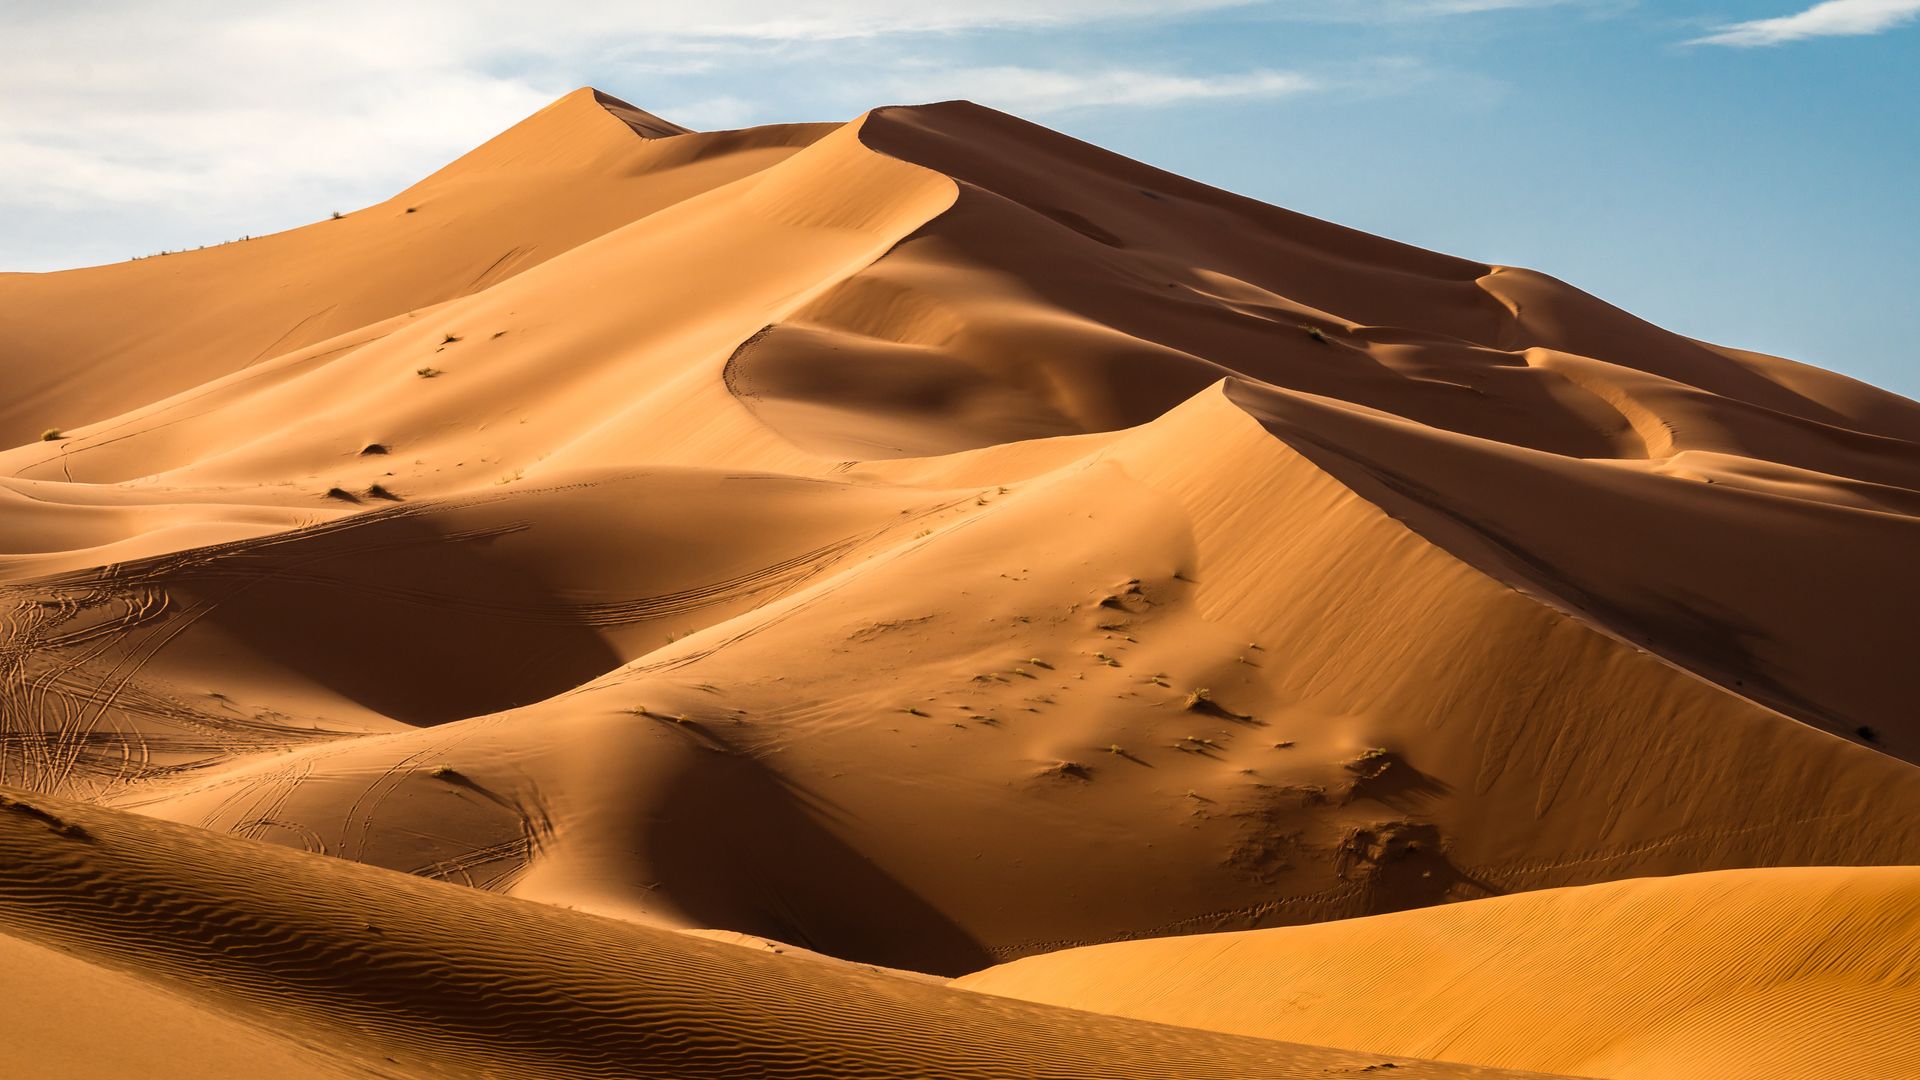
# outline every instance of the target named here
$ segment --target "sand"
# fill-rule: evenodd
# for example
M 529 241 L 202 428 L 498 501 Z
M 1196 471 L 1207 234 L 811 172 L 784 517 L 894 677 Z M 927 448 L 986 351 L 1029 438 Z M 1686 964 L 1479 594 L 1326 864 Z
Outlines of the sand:
M 1029 958 L 957 980 L 963 988 L 1200 1028 L 1587 1076 L 1660 1077 L 1914 1076 L 1913 1033 L 1920 1020 L 1920 870 L 1911 867 L 1793 868 L 1704 873 L 1526 893 L 1428 909 L 1310 926 L 1110 944 Z
M 0 949 L 13 954 L 36 945 L 68 953 L 47 973 L 56 983 L 81 963 L 94 966 L 89 983 L 113 988 L 87 1011 L 104 1020 L 127 1012 L 137 1021 L 111 1048 L 42 1061 L 58 1045 L 29 1044 L 26 1068 L 107 1076 L 114 1057 L 133 1063 L 163 1057 L 181 1075 L 259 1076 L 263 1067 L 286 1060 L 299 1076 L 785 1077 L 1028 1076 L 1315 1077 L 1387 1070 L 1410 1077 L 1507 1077 L 1527 1074 L 1227 1036 L 998 999 L 856 966 L 793 958 L 577 913 L 178 826 L 49 800 L 11 798 L 0 806 L 0 847 L 11 873 L 0 884 Z M 15 1006 L 9 1024 L 57 1026 L 66 1002 L 35 999 Z M 229 1044 L 244 1035 L 258 1041 L 239 1070 Z M 142 1042 L 144 1025 L 170 1023 L 157 1045 Z M 272 1032 L 233 1034 L 242 1019 Z M 163 1015 L 142 997 L 161 995 Z
M 791 1068 L 845 1076 L 938 1057 L 946 1036 L 887 1044 L 860 1017 L 905 993 L 927 1017 L 1012 1007 L 927 980 L 976 973 L 984 989 L 1072 1004 L 1076 975 L 1003 982 L 1021 957 L 1075 971 L 1084 946 L 1171 950 L 1142 963 L 1217 973 L 1195 933 L 1356 934 L 1390 971 L 1431 920 L 1558 897 L 1613 913 L 1616 890 L 1705 880 L 1830 921 L 1897 905 L 1900 892 L 1811 888 L 1780 869 L 1920 866 L 1920 673 L 1895 659 L 1920 601 L 1920 405 L 1829 372 L 1673 335 L 1542 274 L 1429 253 L 1223 193 L 966 103 L 878 109 L 850 122 L 693 133 L 590 89 L 573 93 L 388 202 L 274 236 L 61 274 L 0 275 L 0 785 L 93 823 L 192 846 L 191 877 L 275 865 L 320 893 L 365 885 L 368 920 L 420 920 L 416 957 L 484 947 L 486 918 L 684 955 L 642 995 L 666 999 L 749 962 L 807 986 L 752 1006 L 815 1027 Z M 1596 996 L 1591 1042 L 1539 1035 L 1523 1016 L 1460 1017 L 1434 995 L 1393 1006 L 1375 968 L 1278 970 L 1265 954 L 1207 979 L 1242 995 L 1171 994 L 1127 960 L 1091 1009 L 1236 1033 L 1191 1052 L 1229 1076 L 1263 1038 L 1559 1072 L 1674 1076 L 1695 1051 L 1878 1076 L 1911 1040 L 1825 1052 L 1845 1025 L 1792 985 L 1717 1028 L 1675 1003 L 1664 1043 L 1621 1000 L 1723 930 L 1687 921 L 1718 892 L 1648 892 L 1670 923 L 1641 967 L 1564 969 Z M 360 1039 L 359 991 L 335 982 L 302 995 L 299 1032 L 260 1018 L 292 1006 L 238 974 L 180 992 L 214 939 L 153 928 L 82 956 L 125 1015 L 191 1008 L 211 1032 L 204 1067 L 258 1037 L 283 1054 Z M 1014 1075 L 1067 1024 L 1107 1024 L 1110 1075 L 1168 1075 L 1155 1027 L 1047 1014 L 925 1067 L 928 1075 Z M 659 1056 L 659 1015 L 621 1019 L 600 1070 L 771 1070 L 743 1012 L 674 998 L 712 1023 L 714 1060 Z M 277 888 L 233 888 L 172 922 L 251 916 L 300 936 L 332 916 Z M 1558 908 L 1522 908 L 1515 935 L 1423 961 L 1440 987 L 1451 964 L 1552 950 Z M 488 1044 L 463 1028 L 449 1071 L 545 1074 L 557 1049 Z M 1296 1029 L 1268 1028 L 1267 983 L 1360 1004 Z M 1894 983 L 1914 976 L 1910 923 L 1890 917 L 1857 933 Z M 108 861 L 74 892 L 201 889 Z M 17 948 L 94 939 L 41 903 Z M 456 1022 L 424 1001 L 381 1044 Z M 1266 1061 L 1311 1072 L 1321 1052 L 1291 1048 Z M 1785 938 L 1754 939 L 1761 966 L 1787 956 Z M 577 996 L 580 972 L 524 977 Z M 30 906 L 0 889 L 0 923 Z M 885 974 L 874 999 L 842 982 Z

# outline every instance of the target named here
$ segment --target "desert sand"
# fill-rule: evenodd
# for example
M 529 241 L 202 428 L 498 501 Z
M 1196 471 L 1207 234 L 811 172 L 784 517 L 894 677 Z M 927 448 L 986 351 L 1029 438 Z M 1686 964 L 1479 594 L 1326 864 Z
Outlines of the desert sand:
M 52 992 L 8 1024 L 69 1033 L 90 1011 L 159 1041 L 107 1048 L 45 1037 L 45 1075 L 116 1076 L 144 1055 L 187 1077 L 273 1059 L 290 1075 L 1300 1076 L 1394 1064 L 1412 1074 L 1891 1076 L 1912 1067 L 1920 938 L 1910 866 L 1920 865 L 1920 667 L 1903 662 L 1920 596 L 1920 404 L 1803 364 L 1678 337 L 1543 274 L 1430 253 L 1224 193 L 966 102 L 877 109 L 850 122 L 694 133 L 594 90 L 578 90 L 387 202 L 277 235 L 59 274 L 0 274 L 0 595 L 1 945 Z

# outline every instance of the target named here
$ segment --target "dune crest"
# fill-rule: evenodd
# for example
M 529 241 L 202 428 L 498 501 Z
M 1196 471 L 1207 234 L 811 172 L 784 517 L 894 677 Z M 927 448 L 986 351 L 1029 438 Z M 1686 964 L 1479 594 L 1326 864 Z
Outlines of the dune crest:
M 936 1075 L 1015 1075 L 1054 1052 L 1074 1075 L 1157 1075 L 1176 1044 L 1190 1075 L 1292 1075 L 1361 1058 L 1258 1042 L 1298 1038 L 1548 1071 L 1673 1075 L 1691 1043 L 1726 1053 L 1743 1038 L 1810 1068 L 1821 1009 L 1892 986 L 1833 1069 L 1870 1076 L 1902 1048 L 1867 1028 L 1904 1021 L 1910 952 L 1901 873 L 1920 862 L 1920 668 L 1887 660 L 1920 605 L 1920 405 L 1825 371 L 1672 335 L 1544 274 L 1431 253 L 1211 189 L 967 102 L 880 108 L 848 122 L 695 133 L 595 90 L 577 90 L 387 202 L 267 238 L 66 273 L 0 279 L 0 785 L 113 841 L 110 853 L 47 839 L 47 816 L 0 814 L 13 845 L 62 884 L 0 891 L 0 918 L 25 950 L 72 946 L 128 1014 L 181 980 L 234 1054 L 269 1007 L 309 1018 L 273 1055 L 344 1039 L 377 1075 L 409 1024 L 444 1034 L 457 1071 L 657 1072 L 866 1074 L 937 1058 Z M 235 877 L 257 863 L 365 907 L 263 897 L 262 927 L 315 938 L 353 970 L 394 972 L 441 953 L 548 994 L 673 1000 L 666 1012 L 625 1015 L 571 1050 L 554 1033 L 587 1017 L 547 1003 L 492 1066 L 472 1014 L 412 1012 L 367 1036 L 364 986 L 291 989 L 244 965 L 196 977 L 192 925 L 248 908 Z M 1793 932 L 1753 939 L 1754 967 L 1707 955 L 1666 1028 L 1621 999 L 1661 964 L 1550 955 L 1565 919 L 1649 918 L 1684 938 L 1695 908 L 1725 903 L 1845 930 L 1833 995 L 1796 979 Z M 1475 951 L 1433 953 L 1437 973 L 1495 950 L 1543 980 L 1589 979 L 1596 1029 L 1538 1038 L 1492 1011 L 1469 1023 L 1412 984 L 1400 1012 L 1295 1010 L 1263 1027 L 1262 972 L 1330 1000 L 1385 999 L 1391 961 L 1454 919 Z M 546 970 L 533 955 L 489 956 L 431 910 L 659 957 L 669 974 Z M 1238 1033 L 1234 1039 L 1017 1007 L 861 967 L 976 978 L 964 985 Z M 1375 962 L 1280 970 L 1264 944 L 1214 952 L 1220 930 L 1364 950 Z M 735 988 L 787 1023 L 796 1057 L 752 1035 L 724 996 L 674 987 L 675 977 Z M 76 896 L 136 907 L 145 891 L 180 907 L 156 923 L 106 928 Z M 1141 971 L 1160 962 L 1250 983 L 1223 1001 Z M 420 936 L 389 956 L 347 923 L 405 920 Z M 660 1047 L 682 1022 L 753 1050 Z M 942 1049 L 946 1030 L 1005 1023 L 1009 1032 Z M 920 1034 L 894 1042 L 856 1027 L 879 1013 Z M 136 857 L 143 843 L 179 856 L 178 875 Z M 1474 982 L 1490 1002 L 1535 983 Z
M 1920 1017 L 1920 870 L 1911 867 L 1837 868 L 1794 867 L 1636 880 L 1522 894 L 1432 909 L 1305 927 L 1112 944 L 1022 960 L 957 980 L 966 989 L 1185 1026 L 1579 1075 L 1630 1077 L 1902 1076 L 1912 1069 L 1912 1033 Z

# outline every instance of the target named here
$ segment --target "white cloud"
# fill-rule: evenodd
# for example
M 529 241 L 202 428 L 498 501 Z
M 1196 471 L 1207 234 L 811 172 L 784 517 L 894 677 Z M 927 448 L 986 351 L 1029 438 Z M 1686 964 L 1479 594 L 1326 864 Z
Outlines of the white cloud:
M 1798 13 L 1781 17 L 1734 23 L 1688 43 L 1744 47 L 1769 46 L 1815 37 L 1874 35 L 1920 19 L 1920 0 L 1826 0 Z
M 935 5 L 886 0 L 607 0 L 536 4 L 513 0 L 334 0 L 325 6 L 288 0 L 126 0 L 32 5 L 0 4 L 0 220 L 0 270 L 59 266 L 285 228 L 384 198 L 579 84 L 599 81 L 618 94 L 634 80 L 654 96 L 638 103 L 697 127 L 733 127 L 831 106 L 850 116 L 890 95 L 908 101 L 963 95 L 1029 115 L 1092 107 L 1141 107 L 1230 98 L 1278 98 L 1315 89 L 1313 78 L 1279 69 L 1220 75 L 1130 69 L 1125 61 L 1081 71 L 1065 61 L 1001 67 L 967 32 L 1151 32 L 1151 22 L 1220 12 L 1244 19 L 1417 21 L 1479 10 L 1591 0 L 1000 0 Z M 842 52 L 862 56 L 843 80 L 834 67 Z M 908 81 L 901 71 L 919 57 L 928 81 Z
M 1285 97 L 1320 89 L 1319 81 L 1293 71 L 1263 70 L 1220 76 L 1192 76 L 1123 69 L 1110 69 L 1087 72 L 1008 66 L 921 71 L 894 83 L 894 92 L 910 102 L 962 97 L 1012 113 L 1033 116 L 1080 108 L 1103 107 L 1154 107 L 1205 100 Z
M 661 109 L 658 114 L 684 126 L 699 130 L 727 130 L 751 125 L 758 117 L 758 110 L 754 102 L 732 95 L 721 95 L 683 103 L 669 105 Z

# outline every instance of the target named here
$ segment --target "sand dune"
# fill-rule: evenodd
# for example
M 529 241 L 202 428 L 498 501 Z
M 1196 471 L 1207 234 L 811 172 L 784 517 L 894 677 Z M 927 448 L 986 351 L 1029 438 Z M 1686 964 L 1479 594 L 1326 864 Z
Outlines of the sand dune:
M 1223 1031 L 1593 1076 L 1698 1077 L 1914 1076 L 1913 1032 L 1920 1021 L 1920 869 L 1902 868 L 1790 868 L 1721 872 L 1544 891 L 1315 926 L 1102 945 L 1023 960 L 958 980 L 962 987 L 1028 1000 Z
M 243 1024 L 273 1032 L 267 1051 L 308 1075 L 1024 1077 L 1028 1076 L 1317 1077 L 1391 1068 L 1396 1076 L 1499 1077 L 1511 1072 L 1285 1044 L 1116 1019 L 970 994 L 872 969 L 779 955 L 626 924 L 69 804 L 9 796 L 0 805 L 0 846 L 11 872 L 0 883 L 0 925 L 22 940 L 0 937 L 6 951 L 50 945 L 95 968 L 79 977 L 129 996 L 159 992 L 128 986 L 128 970 L 173 995 L 174 1020 L 224 1033 Z M 220 1067 L 216 1040 L 210 1053 L 190 1063 L 209 1072 Z
M 254 863 L 365 884 L 370 906 L 478 904 L 487 917 L 699 951 L 679 929 L 789 943 L 769 972 L 818 955 L 944 977 L 1098 942 L 1317 923 L 1473 900 L 1446 910 L 1297 932 L 1418 936 L 1420 920 L 1562 896 L 1615 913 L 1611 881 L 1742 868 L 1920 866 L 1920 674 L 1889 658 L 1920 602 L 1920 406 L 1834 374 L 1670 334 L 1542 274 L 1429 253 L 1216 191 L 967 103 L 878 109 L 850 122 L 697 134 L 588 89 L 572 94 L 386 203 L 271 237 L 64 274 L 1 276 L 0 785 L 91 805 L 86 821 L 188 845 L 217 877 Z M 1778 995 L 1731 1027 L 1679 1019 L 1660 1043 L 1631 1009 L 1605 1013 L 1591 1041 L 1511 1047 L 1493 1020 L 1459 1055 L 1557 1071 L 1678 1069 L 1690 1040 L 1719 1047 L 1769 1018 L 1784 1032 L 1832 1030 L 1815 995 Z M 1111 1005 L 1234 1030 L 1232 1005 L 1127 978 Z M 1817 925 L 1884 901 L 1734 875 Z M 323 1044 L 362 1024 L 352 988 L 331 984 L 301 999 Z M 1451 1056 L 1439 1007 L 1401 1026 L 1396 1052 Z M 809 1061 L 897 991 L 897 977 L 808 1038 Z M 1633 884 L 1676 921 L 1719 895 Z M 218 1026 L 254 994 L 240 975 L 196 1007 Z M 267 848 L 295 848 L 472 888 L 462 893 Z M 128 961 L 110 978 L 175 979 L 194 938 L 164 962 Z M 175 890 L 114 862 L 89 889 Z M 1138 1025 L 1117 1026 L 1113 1062 L 1156 1060 Z M 43 942 L 82 932 L 1 896 Z M 1507 949 L 1538 952 L 1553 920 L 1529 914 Z M 335 917 L 297 904 L 258 916 L 286 928 Z M 1596 1004 L 1653 974 L 1593 974 Z M 979 1044 L 1003 1074 L 1038 1044 Z M 912 1008 L 951 1017 L 977 1006 L 946 990 Z M 1369 1013 L 1323 1040 L 1378 1046 Z M 707 971 L 751 950 L 713 948 L 677 969 Z M 1835 1074 L 1886 1066 L 1870 1038 Z M 1222 1075 L 1254 1050 L 1207 1041 Z M 501 1069 L 547 1069 L 544 1043 Z M 450 926 L 433 950 L 478 947 Z

